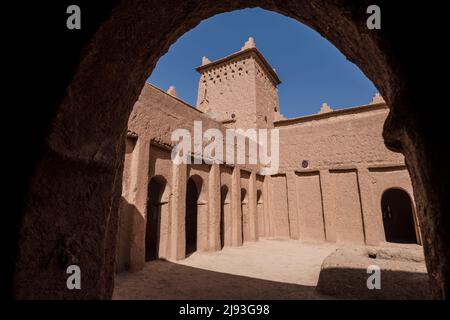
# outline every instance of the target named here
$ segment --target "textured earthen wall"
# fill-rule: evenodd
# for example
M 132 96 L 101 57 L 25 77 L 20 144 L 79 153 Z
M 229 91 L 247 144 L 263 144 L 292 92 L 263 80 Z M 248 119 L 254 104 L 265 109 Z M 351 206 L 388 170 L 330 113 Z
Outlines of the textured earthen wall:
M 323 168 L 332 168 L 354 166 L 366 166 L 404 164 L 404 158 L 402 154 L 392 152 L 386 148 L 382 135 L 383 124 L 388 114 L 388 107 L 367 106 L 373 111 L 349 113 L 341 115 L 327 114 L 323 118 L 305 117 L 304 122 L 284 121 L 276 123 L 276 127 L 280 129 L 280 171 L 302 170 L 301 164 L 303 160 L 307 160 L 309 164 L 308 170 L 319 170 Z
M 149 84 L 145 84 L 140 96 L 134 107 L 129 119 L 128 128 L 129 130 L 138 134 L 141 139 L 153 141 L 163 145 L 172 146 L 175 144 L 171 140 L 172 133 L 177 129 L 184 129 L 188 130 L 193 138 L 193 131 L 194 121 L 201 121 L 203 132 L 210 128 L 215 128 L 225 133 L 225 127 L 219 123 L 211 119 L 198 110 L 192 107 L 178 99 L 171 96 L 157 88 Z
M 199 83 L 197 107 L 206 113 L 212 113 L 219 121 L 232 119 L 234 113 L 236 122 L 234 126 L 238 128 L 246 128 L 253 127 L 255 123 L 256 93 L 254 79 L 255 60 L 250 56 L 236 58 L 226 64 L 209 68 L 202 73 Z
M 271 221 L 271 229 L 270 236 L 277 237 L 286 238 L 290 236 L 289 227 L 289 219 L 288 204 L 286 179 L 286 175 L 278 175 L 270 177 L 269 182 L 269 213 Z
M 171 135 L 174 130 L 180 128 L 187 129 L 193 137 L 193 127 L 194 121 L 202 121 L 203 130 L 213 127 L 223 131 L 222 125 L 213 121 L 182 101 L 173 97 L 153 86 L 146 84 L 134 108 L 129 120 L 128 129 L 140 145 L 148 146 L 148 152 L 139 156 L 134 155 L 134 163 L 126 157 L 124 174 L 125 190 L 129 190 L 127 182 L 137 178 L 145 181 L 132 191 L 128 198 L 132 208 L 140 207 L 142 209 L 131 212 L 128 208 L 120 209 L 121 229 L 129 233 L 119 236 L 119 245 L 121 249 L 118 259 L 118 271 L 128 268 L 132 270 L 138 270 L 142 268 L 145 262 L 145 235 L 147 208 L 147 200 L 154 196 L 147 193 L 147 184 L 152 177 L 158 176 L 167 181 L 166 186 L 168 193 L 162 217 L 159 244 L 159 257 L 176 260 L 184 257 L 184 218 L 185 184 L 190 176 L 197 175 L 202 179 L 202 190 L 199 208 L 199 224 L 198 249 L 205 250 L 212 246 L 217 246 L 217 240 L 208 238 L 208 234 L 216 234 L 216 223 L 209 224 L 209 202 L 215 203 L 215 199 L 209 199 L 209 194 L 214 194 L 213 190 L 209 190 L 209 174 L 210 166 L 202 165 L 185 165 L 175 166 L 171 159 L 171 149 L 174 144 L 171 140 Z M 136 198 L 132 195 L 138 191 L 144 194 L 145 201 Z M 137 201 L 144 202 L 139 206 L 133 203 Z M 215 216 L 211 216 L 211 222 L 216 221 Z M 136 166 L 141 170 L 136 172 Z
M 280 119 L 278 102 L 278 93 L 277 88 L 265 69 L 265 68 L 258 60 L 255 64 L 255 70 L 254 70 L 256 97 L 256 114 L 257 126 L 260 128 L 269 128 L 273 126 L 273 122 Z
M 297 199 L 299 237 L 303 240 L 325 240 L 323 211 L 322 202 L 322 193 L 320 185 L 320 177 L 318 172 L 313 173 L 296 173 L 296 183 L 295 185 L 297 194 L 295 195 Z
M 271 127 L 274 120 L 280 120 L 278 109 L 277 81 L 269 73 L 267 63 L 262 62 L 258 55 L 253 51 L 244 50 L 234 53 L 232 57 L 226 57 L 210 65 L 206 65 L 199 70 L 201 74 L 198 92 L 197 107 L 219 121 L 234 120 L 226 126 L 243 129 L 257 127 Z
M 211 119 L 206 115 L 178 99 L 151 85 L 146 84 L 133 110 L 129 120 L 129 131 L 141 144 L 150 145 L 150 151 L 147 157 L 138 158 L 141 163 L 149 162 L 148 180 L 155 176 L 162 176 L 167 182 L 170 189 L 170 181 L 179 186 L 195 175 L 197 184 L 202 185 L 198 206 L 197 249 L 203 251 L 220 249 L 220 185 L 227 185 L 229 192 L 226 210 L 225 223 L 225 245 L 238 245 L 242 243 L 241 226 L 242 209 L 244 209 L 246 222 L 245 233 L 248 241 L 256 239 L 256 192 L 255 185 L 250 182 L 250 172 L 236 169 L 243 186 L 248 191 L 246 203 L 243 207 L 239 199 L 240 193 L 236 185 L 233 190 L 232 175 L 233 167 L 222 165 L 191 164 L 175 166 L 170 157 L 171 150 L 175 143 L 171 141 L 171 134 L 177 129 L 185 129 L 189 131 L 192 137 L 192 147 L 194 142 L 194 121 L 202 121 L 202 133 L 210 128 L 218 129 L 224 133 L 225 129 L 223 125 Z M 164 231 L 161 235 L 161 251 L 165 258 L 177 260 L 184 258 L 184 227 L 185 205 L 178 203 L 185 200 L 185 188 L 173 188 L 169 202 L 170 217 L 163 221 Z M 119 240 L 121 251 L 120 256 L 128 255 L 133 262 L 127 263 L 122 262 L 125 258 L 118 258 L 121 266 L 118 270 L 122 270 L 125 264 L 135 270 L 143 268 L 145 248 L 145 224 L 131 226 L 122 226 L 123 231 L 131 229 L 132 236 L 127 238 L 122 235 Z M 234 217 L 231 211 L 233 194 L 235 194 L 234 201 L 239 201 L 239 205 L 234 208 Z M 123 178 L 125 182 L 130 181 L 130 170 L 125 169 Z M 120 216 L 124 223 L 130 219 L 124 209 Z M 140 216 L 145 221 L 146 214 L 144 209 Z M 127 253 L 126 247 L 131 247 L 132 253 Z M 126 160 L 124 165 L 128 168 L 131 164 Z M 122 241 L 132 242 L 128 245 L 124 245 Z M 140 172 L 140 176 L 145 176 L 146 172 Z M 233 243 L 233 232 L 236 239 Z M 241 167 L 255 168 L 245 165 Z M 180 171 L 183 166 L 187 168 Z
M 224 216 L 224 245 L 239 245 L 244 241 L 254 241 L 258 239 L 257 194 L 257 188 L 262 194 L 263 186 L 263 176 L 256 177 L 255 166 L 245 165 L 235 168 L 224 165 L 217 165 L 193 164 L 187 165 L 185 177 L 173 175 L 172 171 L 176 172 L 170 158 L 171 149 L 174 143 L 170 141 L 170 136 L 173 131 L 180 128 L 186 129 L 194 136 L 193 121 L 202 120 L 203 131 L 212 128 L 217 128 L 223 132 L 225 128 L 218 122 L 212 121 L 209 117 L 169 94 L 165 93 L 151 85 L 146 85 L 139 99 L 134 108 L 129 121 L 129 133 L 142 144 L 151 144 L 149 158 L 142 158 L 138 161 L 149 162 L 148 180 L 157 175 L 163 177 L 165 181 L 172 181 L 176 179 L 186 180 L 191 177 L 195 177 L 196 184 L 200 186 L 201 193 L 197 205 L 198 216 L 197 221 L 197 249 L 201 251 L 212 250 L 219 250 L 221 245 L 220 224 L 220 187 L 225 185 L 228 189 L 227 201 Z M 142 268 L 144 261 L 145 244 L 144 237 L 145 232 L 144 224 L 130 226 L 124 224 L 130 221 L 128 212 L 121 210 L 122 229 L 125 236 L 119 236 L 120 255 L 119 259 L 121 267 L 116 270 L 122 270 L 127 266 L 134 270 Z M 161 219 L 160 250 L 160 256 L 169 259 L 179 259 L 184 257 L 182 242 L 171 243 L 173 237 L 183 238 L 185 227 L 183 223 L 185 214 L 182 206 L 176 205 L 169 198 L 169 204 L 166 209 L 172 212 Z M 172 192 L 172 198 L 184 199 L 185 191 L 180 189 Z M 233 189 L 232 174 L 235 169 L 238 174 L 239 182 Z M 130 178 L 130 170 L 126 169 L 124 174 L 125 189 Z M 123 263 L 123 255 L 130 256 L 133 263 Z M 234 217 L 232 213 L 232 201 L 240 201 L 239 205 L 234 206 Z M 261 198 L 260 213 L 265 214 L 262 207 L 263 203 Z M 129 162 L 126 158 L 125 167 L 133 166 Z M 141 219 L 146 219 L 146 212 L 140 214 Z M 127 252 L 126 248 L 134 248 L 133 253 Z M 131 237 L 125 232 L 126 230 L 131 230 Z M 246 167 L 254 171 L 240 170 Z M 246 197 L 241 199 L 243 189 Z M 228 110 L 235 105 L 227 105 Z M 155 195 L 147 194 L 148 199 Z M 130 242 L 125 246 L 122 241 Z M 233 232 L 236 240 L 233 242 Z M 139 175 L 145 175 L 144 171 Z M 177 225 L 175 221 L 181 221 Z
M 338 242 L 365 243 L 364 233 L 360 197 L 356 170 L 337 170 L 331 172 L 331 178 L 334 191 L 334 210 L 335 218 L 334 222 L 336 225 L 336 239 Z
M 131 180 L 130 182 L 132 168 L 133 152 L 136 146 L 136 139 L 126 138 L 126 149 L 125 153 L 123 177 L 122 192 L 122 196 L 119 211 L 119 224 L 117 244 L 116 265 L 116 271 L 121 271 L 130 267 L 130 246 L 132 234 L 132 227 L 133 223 L 132 219 L 134 215 L 135 207 L 129 204 L 133 201 L 131 198 L 132 190 L 130 190 Z
M 280 172 L 287 175 L 287 187 L 278 186 L 275 203 L 281 199 L 288 198 L 289 234 L 291 238 L 306 240 L 378 244 L 385 239 L 379 202 L 380 190 L 389 185 L 405 189 L 413 199 L 410 180 L 404 164 L 403 155 L 387 150 L 382 139 L 382 129 L 388 110 L 384 104 L 376 104 L 340 111 L 277 122 L 275 126 L 280 129 Z M 284 210 L 271 212 L 273 216 L 286 216 Z M 307 161 L 308 167 L 303 167 L 303 160 Z M 374 172 L 385 172 L 384 176 Z

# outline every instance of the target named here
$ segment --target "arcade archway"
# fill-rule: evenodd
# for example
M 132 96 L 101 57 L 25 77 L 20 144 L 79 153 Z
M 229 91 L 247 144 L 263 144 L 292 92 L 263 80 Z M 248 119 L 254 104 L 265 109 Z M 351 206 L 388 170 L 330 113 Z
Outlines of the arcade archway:
M 419 241 L 417 236 L 418 230 L 415 222 L 414 209 L 409 195 L 404 190 L 392 188 L 385 191 L 382 196 L 381 203 L 383 222 L 385 233 L 386 241 L 390 242 L 405 243 L 418 243 Z
M 197 251 L 198 220 L 198 216 L 199 212 L 198 208 L 199 204 L 198 203 L 202 186 L 201 178 L 197 177 L 190 177 L 187 183 L 186 190 L 186 203 L 185 226 L 185 255 L 188 256 Z
M 165 257 L 166 253 L 167 239 L 169 207 L 168 206 L 169 203 L 168 198 L 168 188 L 167 183 L 163 177 L 153 177 L 149 183 L 149 197 L 147 205 L 146 231 L 145 242 L 145 261 L 149 261 Z

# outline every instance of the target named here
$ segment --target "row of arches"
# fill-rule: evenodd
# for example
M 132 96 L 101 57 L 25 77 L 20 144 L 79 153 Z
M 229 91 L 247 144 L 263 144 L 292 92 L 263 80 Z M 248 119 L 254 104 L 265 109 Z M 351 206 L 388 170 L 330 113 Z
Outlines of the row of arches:
M 170 225 L 170 204 L 169 200 L 170 194 L 170 188 L 165 178 L 161 176 L 155 176 L 149 181 L 148 194 L 147 213 L 145 237 L 145 261 L 166 258 Z M 185 256 L 187 257 L 196 251 L 198 247 L 199 221 L 199 215 L 206 214 L 207 207 L 207 203 L 202 197 L 203 180 L 200 176 L 194 175 L 188 179 L 186 186 L 185 209 Z M 227 185 L 223 185 L 220 190 L 220 248 L 231 244 L 231 219 L 232 214 L 231 201 L 231 190 Z M 241 187 L 241 232 L 242 242 L 250 240 L 248 234 L 250 232 L 249 219 L 249 199 L 247 190 Z M 262 190 L 257 189 L 257 211 L 258 217 L 261 225 L 264 221 L 263 213 Z
M 165 178 L 161 176 L 155 176 L 150 181 L 148 189 L 149 199 L 148 197 L 145 243 L 145 260 L 148 261 L 167 257 L 170 222 L 170 188 Z M 420 236 L 411 199 L 407 192 L 398 188 L 389 188 L 382 194 L 381 203 L 381 211 L 386 241 L 400 243 L 421 243 Z M 185 210 L 185 253 L 186 257 L 198 250 L 198 244 L 199 221 L 198 217 L 202 210 L 207 210 L 206 202 L 201 199 L 203 181 L 200 176 L 194 175 L 188 179 L 186 187 Z M 223 185 L 220 190 L 220 248 L 231 244 L 231 217 L 232 213 L 231 202 L 231 190 L 227 185 Z M 249 241 L 248 235 L 250 231 L 249 220 L 249 197 L 248 192 L 245 188 L 241 188 L 240 196 L 241 202 L 241 213 L 240 217 L 242 242 Z M 256 198 L 256 208 L 258 233 L 262 234 L 265 222 L 263 211 L 263 192 L 258 188 Z

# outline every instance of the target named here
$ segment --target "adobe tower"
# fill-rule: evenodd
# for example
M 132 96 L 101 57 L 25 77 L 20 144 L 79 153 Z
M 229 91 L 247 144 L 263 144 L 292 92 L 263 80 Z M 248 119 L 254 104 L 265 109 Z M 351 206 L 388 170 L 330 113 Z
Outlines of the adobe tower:
M 282 83 L 274 70 L 255 46 L 254 40 L 250 37 L 241 50 L 221 59 L 212 62 L 203 56 L 202 65 L 196 69 L 201 74 L 198 91 L 197 108 L 216 120 L 224 123 L 227 127 L 240 128 L 268 128 L 273 127 L 273 122 L 284 118 L 279 112 L 277 85 Z

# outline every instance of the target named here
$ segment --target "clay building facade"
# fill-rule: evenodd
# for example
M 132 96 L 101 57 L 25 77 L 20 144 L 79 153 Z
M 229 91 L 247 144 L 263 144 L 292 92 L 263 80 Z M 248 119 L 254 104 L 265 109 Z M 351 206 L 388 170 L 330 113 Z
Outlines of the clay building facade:
M 211 62 L 205 56 L 198 70 L 200 74 L 197 104 L 196 108 L 177 98 L 174 87 L 165 92 L 149 84 L 145 85 L 129 119 L 117 246 L 116 270 L 140 270 L 147 261 L 159 258 L 178 261 L 196 251 L 215 251 L 227 246 L 239 246 L 248 241 L 255 241 L 263 237 L 288 238 L 306 241 L 324 241 L 376 245 L 384 241 L 422 243 L 415 211 L 411 181 L 405 166 L 403 155 L 389 151 L 383 143 L 382 130 L 389 108 L 378 94 L 368 105 L 336 110 L 324 104 L 318 114 L 288 120 L 280 113 L 277 90 L 280 79 L 250 38 L 241 50 L 225 58 Z M 275 174 L 261 175 L 260 166 L 223 163 L 175 164 L 170 158 L 175 143 L 170 139 L 173 131 L 181 128 L 194 132 L 194 121 L 201 121 L 204 130 L 213 128 L 225 133 L 227 128 L 273 128 L 279 130 L 279 168 Z M 397 203 L 401 197 L 406 203 Z M 406 224 L 410 230 L 403 231 Z

